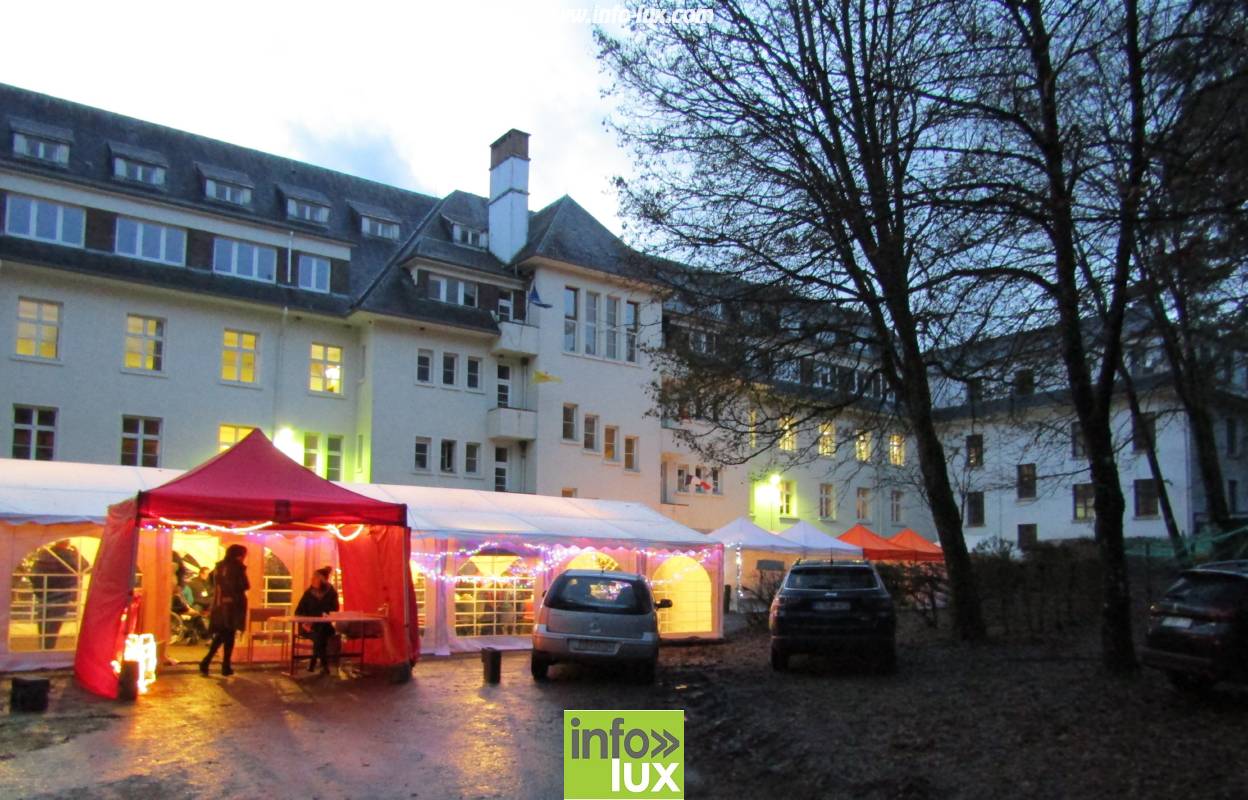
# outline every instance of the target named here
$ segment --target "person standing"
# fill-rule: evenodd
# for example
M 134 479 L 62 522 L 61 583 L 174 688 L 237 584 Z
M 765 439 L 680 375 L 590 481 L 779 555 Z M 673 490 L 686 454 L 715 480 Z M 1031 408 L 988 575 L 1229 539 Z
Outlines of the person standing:
M 247 592 L 250 588 L 245 566 L 246 546 L 234 544 L 228 547 L 224 558 L 217 564 L 213 573 L 214 594 L 210 614 L 210 630 L 212 640 L 208 653 L 199 665 L 201 674 L 208 675 L 211 662 L 218 649 L 222 649 L 222 675 L 228 676 L 233 674 L 231 663 L 236 632 L 245 628 L 247 615 Z
M 320 617 L 339 610 L 339 601 L 336 591 L 328 580 L 333 571 L 332 567 L 327 566 L 314 571 L 310 585 L 303 594 L 295 612 L 296 616 Z M 301 636 L 312 639 L 313 651 L 308 668 L 309 673 L 314 671 L 319 657 L 323 674 L 329 672 L 327 649 L 328 642 L 335 632 L 332 624 L 326 623 L 301 624 Z

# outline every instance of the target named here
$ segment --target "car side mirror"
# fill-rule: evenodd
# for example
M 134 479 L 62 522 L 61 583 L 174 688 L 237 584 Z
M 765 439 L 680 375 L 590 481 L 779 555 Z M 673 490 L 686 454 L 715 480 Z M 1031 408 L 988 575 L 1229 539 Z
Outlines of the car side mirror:
M 672 600 L 668 598 L 664 598 L 657 601 L 655 607 L 660 610 L 672 608 L 673 604 Z

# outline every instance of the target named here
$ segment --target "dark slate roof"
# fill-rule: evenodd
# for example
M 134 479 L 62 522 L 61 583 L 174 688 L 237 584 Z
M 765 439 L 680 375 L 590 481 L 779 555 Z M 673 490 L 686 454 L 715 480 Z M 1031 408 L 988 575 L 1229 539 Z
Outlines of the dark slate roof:
M 296 229 L 352 247 L 348 295 L 341 298 L 186 269 L 147 264 L 116 256 L 0 236 L 0 257 L 17 257 L 50 267 L 99 274 L 212 294 L 344 315 L 355 309 L 484 330 L 498 330 L 489 313 L 419 298 L 406 266 L 415 258 L 454 265 L 490 276 L 516 278 L 519 264 L 530 257 L 540 256 L 618 275 L 630 274 L 629 263 L 641 257 L 567 196 L 531 215 L 529 244 L 507 265 L 488 251 L 452 242 L 449 221 L 488 231 L 488 198 L 457 190 L 440 199 L 0 83 L 0 137 L 15 129 L 72 143 L 67 167 L 14 156 L 9 141 L 0 142 L 0 166 L 20 172 L 46 175 L 115 193 L 129 194 L 283 231 Z M 111 153 L 167 166 L 166 182 L 155 195 L 152 186 L 113 179 Z M 207 177 L 251 187 L 252 203 L 243 207 L 204 198 L 203 178 Z M 327 204 L 331 210 L 328 225 L 286 219 L 285 195 Z M 395 241 L 361 234 L 358 216 L 363 214 L 399 222 L 401 239 Z
M 529 242 L 514 259 L 518 263 L 534 257 L 543 257 L 621 276 L 639 277 L 644 275 L 644 267 L 654 261 L 633 250 L 569 196 L 565 195 L 533 216 L 530 223 Z
M 14 87 L 0 83 L 0 167 L 31 174 L 41 174 L 113 192 L 153 199 L 152 187 L 112 179 L 111 152 L 159 154 L 168 164 L 165 187 L 157 196 L 160 202 L 286 231 L 293 228 L 352 247 L 349 296 L 328 302 L 325 295 L 250 282 L 232 277 L 133 263 L 126 270 L 117 267 L 128 259 L 0 236 L 0 257 L 22 257 L 49 266 L 87 272 L 96 271 L 174 286 L 180 281 L 194 282 L 196 291 L 324 311 L 347 311 L 378 279 L 404 243 L 364 236 L 346 200 L 390 210 L 400 223 L 403 238 L 420 227 L 438 202 L 436 198 Z M 10 131 L 33 122 L 73 136 L 68 168 L 13 156 Z M 327 227 L 287 220 L 279 184 L 306 190 L 328 201 L 332 211 Z M 204 199 L 202 178 L 210 173 L 238 183 L 241 175 L 254 188 L 251 206 L 240 207 Z

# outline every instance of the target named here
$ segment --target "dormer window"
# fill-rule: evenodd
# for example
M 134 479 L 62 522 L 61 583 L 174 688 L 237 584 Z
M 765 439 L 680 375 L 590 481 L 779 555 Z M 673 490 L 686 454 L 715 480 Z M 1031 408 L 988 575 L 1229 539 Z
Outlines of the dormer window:
M 329 208 L 323 205 L 293 198 L 288 198 L 286 208 L 287 218 L 322 224 L 327 224 L 329 219 Z
M 400 227 L 397 223 L 370 216 L 361 215 L 361 231 L 364 235 L 394 240 L 400 239 Z
M 42 161 L 57 166 L 64 166 L 68 165 L 72 132 L 66 129 L 35 122 L 10 118 L 10 125 L 13 132 L 12 151 L 15 156 Z
M 237 184 L 211 179 L 205 179 L 205 198 L 242 206 L 251 205 L 251 189 Z
M 488 244 L 488 238 L 485 232 L 471 228 L 455 222 L 452 227 L 452 233 L 453 241 L 459 244 L 479 249 L 485 249 Z
M 161 186 L 165 185 L 166 171 L 164 167 L 159 166 L 121 157 L 115 157 L 113 161 L 113 177 L 156 186 Z
M 285 184 L 279 184 L 279 188 L 285 199 L 286 215 L 288 219 L 322 225 L 328 225 L 330 214 L 330 200 L 318 191 Z
M 62 142 L 57 142 L 21 133 L 15 133 L 13 137 L 13 151 L 15 155 L 41 160 L 60 165 L 67 165 L 69 158 L 69 146 Z
M 197 162 L 196 167 L 203 181 L 204 195 L 206 199 L 238 206 L 251 206 L 254 183 L 243 173 Z
M 155 187 L 164 187 L 166 182 L 167 162 L 163 155 L 154 151 L 119 143 L 109 143 L 112 160 L 112 174 L 115 179 L 133 182 Z

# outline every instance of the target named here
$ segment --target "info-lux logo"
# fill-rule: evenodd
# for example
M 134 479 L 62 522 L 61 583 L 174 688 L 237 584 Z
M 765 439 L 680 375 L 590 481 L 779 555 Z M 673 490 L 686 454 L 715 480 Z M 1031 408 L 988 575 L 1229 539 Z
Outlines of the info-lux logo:
M 564 800 L 614 800 L 619 797 L 634 800 L 684 800 L 684 715 L 682 710 L 566 710 L 564 716 Z

